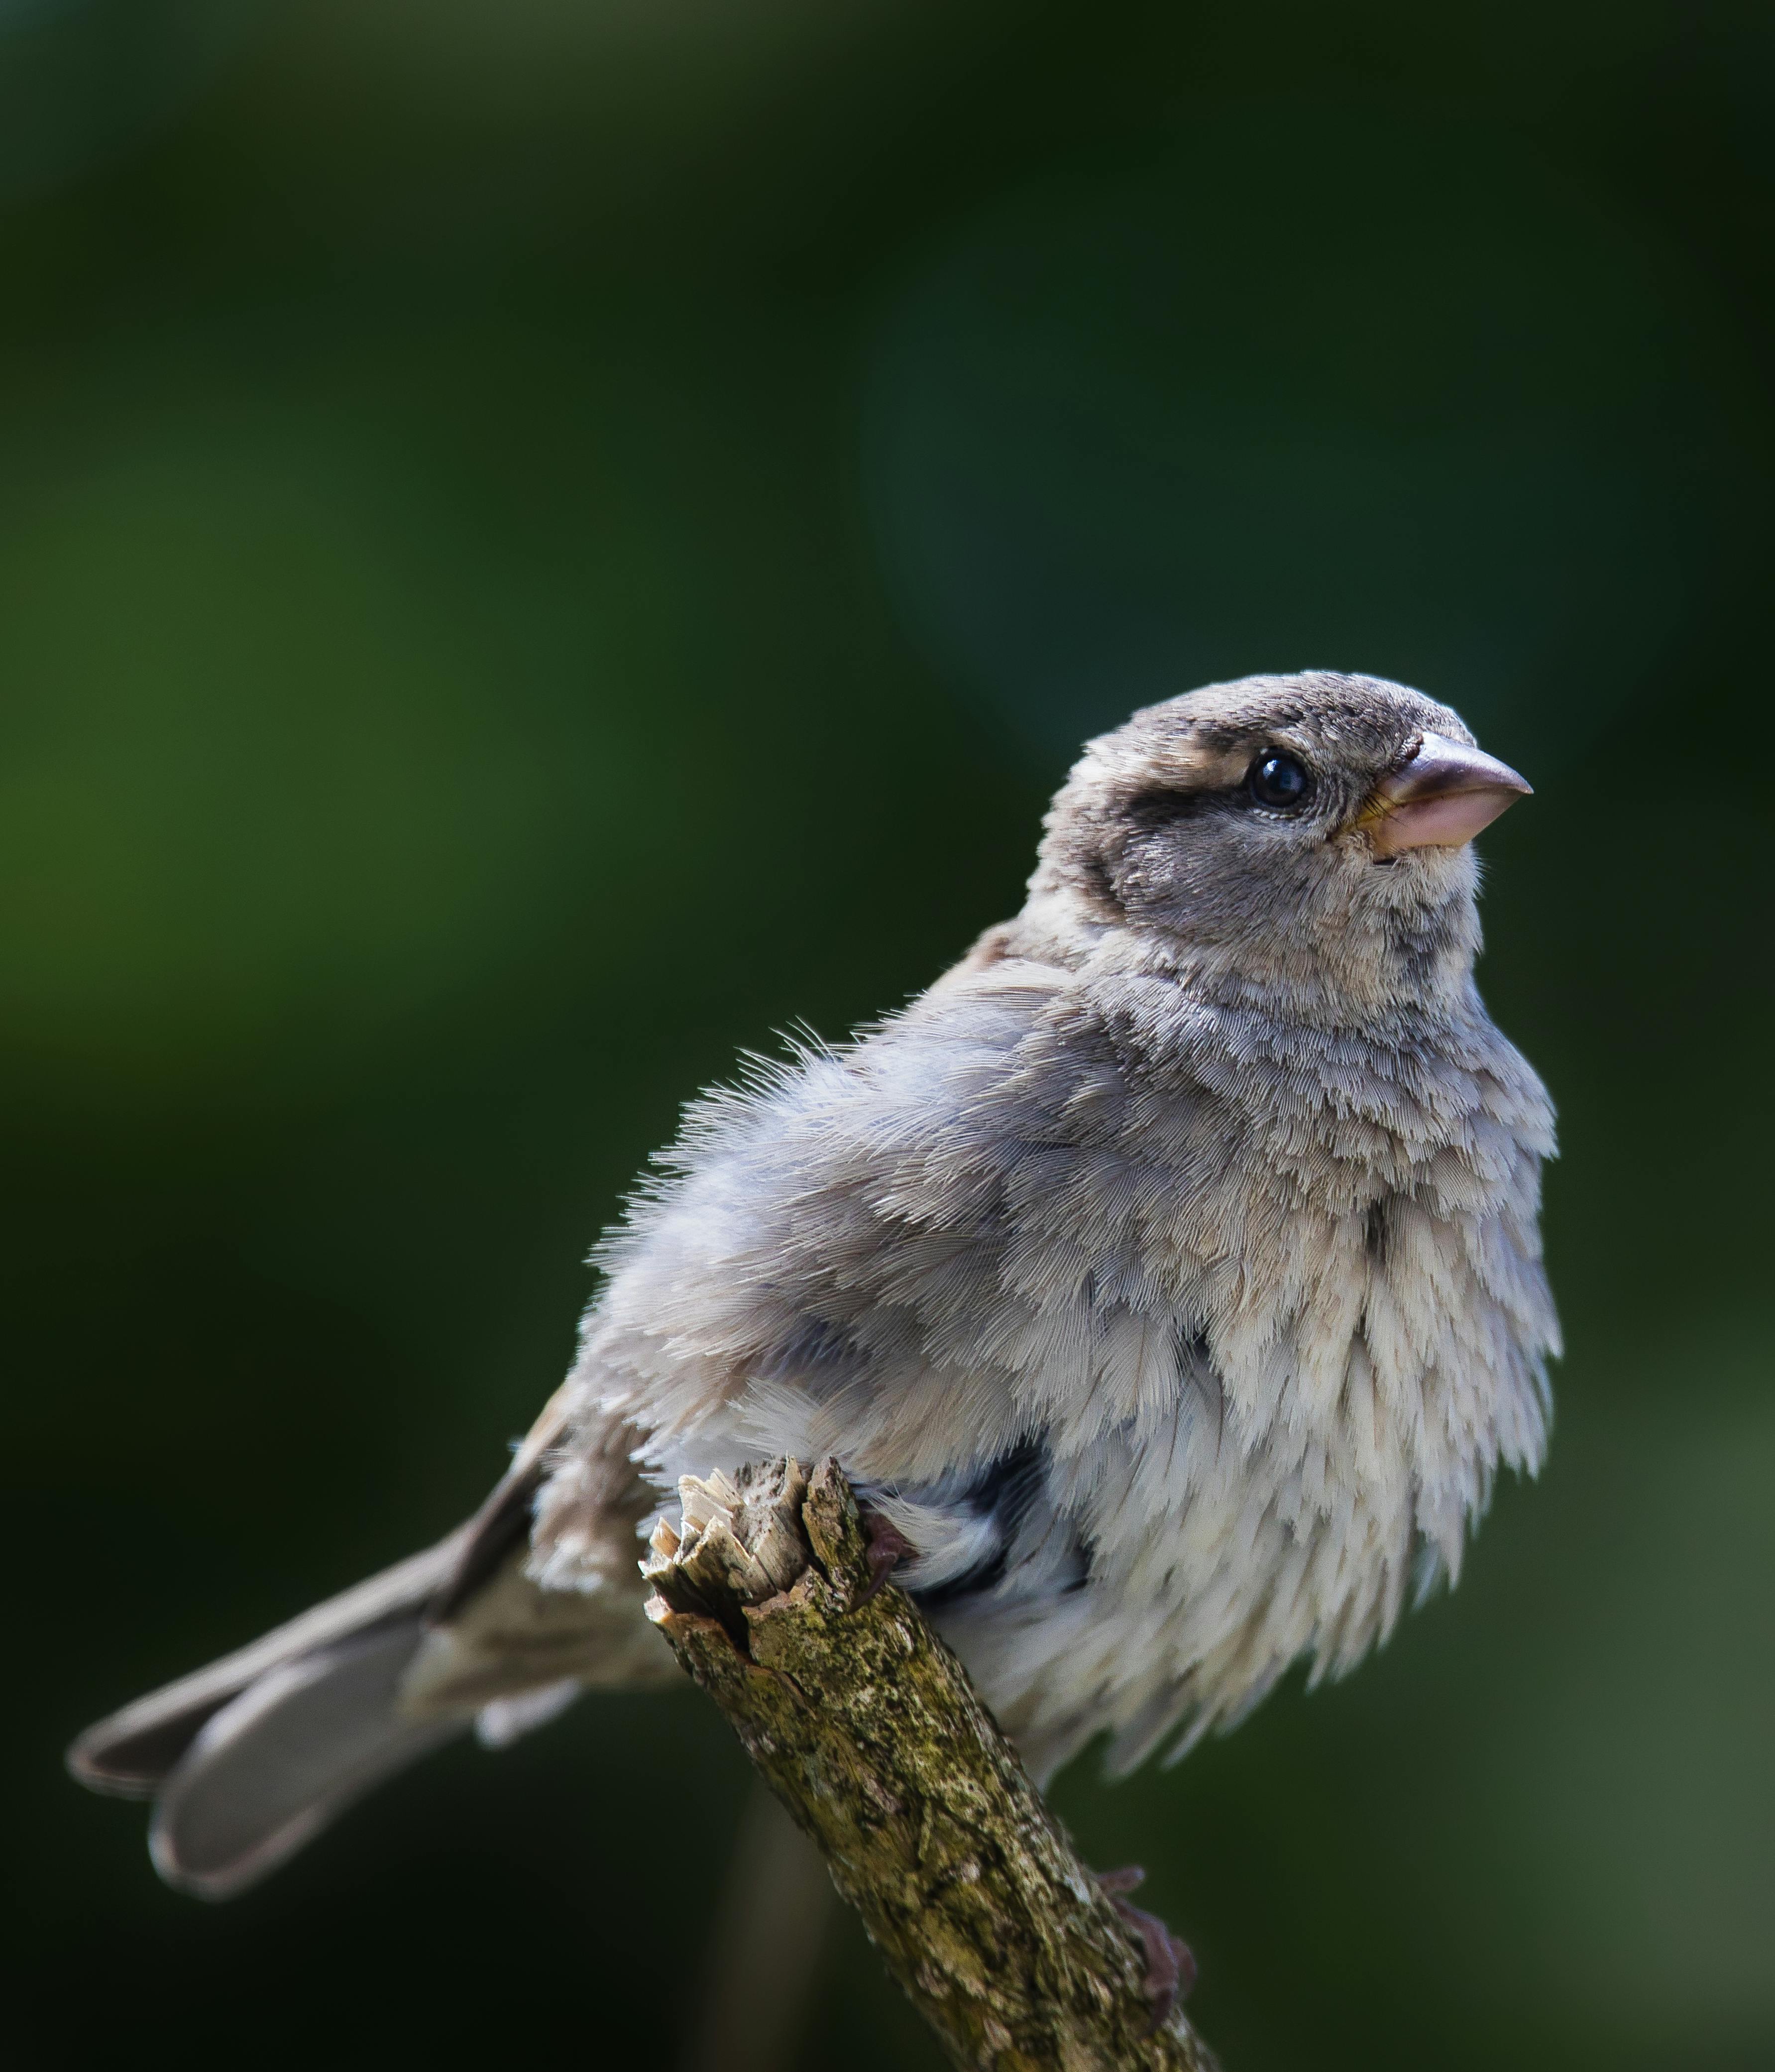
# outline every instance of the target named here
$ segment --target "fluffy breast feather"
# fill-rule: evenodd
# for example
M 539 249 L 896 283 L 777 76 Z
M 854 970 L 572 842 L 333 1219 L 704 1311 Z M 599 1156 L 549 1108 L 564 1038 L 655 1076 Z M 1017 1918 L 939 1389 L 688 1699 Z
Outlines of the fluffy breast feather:
M 961 973 L 844 1053 L 811 1052 L 694 1110 L 664 1178 L 605 1249 L 609 1285 L 589 1318 L 573 1387 L 582 1448 L 620 1420 L 655 1484 L 766 1453 L 838 1453 L 853 1474 L 902 1504 L 940 1565 L 943 1532 L 978 1529 L 964 1506 L 941 1498 L 1021 1446 L 1039 1441 L 1046 1467 L 1029 1568 L 946 1614 L 952 1634 L 1000 1713 L 1044 1769 L 1106 1724 L 1129 1761 L 1165 1733 L 1235 1717 L 1300 1653 L 1341 1671 L 1391 1628 L 1413 1568 L 1457 1572 L 1466 1520 L 1483 1507 L 1498 1462 L 1534 1469 L 1545 1445 L 1545 1359 L 1558 1342 L 1536 1236 L 1539 1162 L 1553 1143 L 1546 1094 L 1469 990 L 1457 1013 L 1352 1030 L 1286 1026 L 1108 956 L 1073 971 L 1008 959 Z M 538 1572 L 557 1581 L 571 1565 L 570 1460 L 540 1511 Z M 1032 1591 L 1043 1533 L 1088 1551 L 1089 1585 L 1060 1601 Z

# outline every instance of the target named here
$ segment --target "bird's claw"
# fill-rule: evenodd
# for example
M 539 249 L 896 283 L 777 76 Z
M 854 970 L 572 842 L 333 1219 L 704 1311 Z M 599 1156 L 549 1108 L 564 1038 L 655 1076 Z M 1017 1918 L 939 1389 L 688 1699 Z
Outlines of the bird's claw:
M 865 1505 L 861 1511 L 867 1546 L 865 1552 L 869 1579 L 857 1601 L 858 1605 L 866 1603 L 878 1593 L 900 1562 L 916 1552 L 914 1547 L 884 1514 Z
M 1144 1990 L 1153 2012 L 1150 2033 L 1162 2027 L 1178 2000 L 1187 1996 L 1196 1984 L 1198 1968 L 1192 1951 L 1157 1915 L 1133 1906 L 1124 1896 L 1143 1883 L 1145 1875 L 1143 1867 L 1132 1865 L 1098 1874 L 1098 1882 L 1120 1918 L 1139 1935 L 1145 1956 L 1146 1972 Z

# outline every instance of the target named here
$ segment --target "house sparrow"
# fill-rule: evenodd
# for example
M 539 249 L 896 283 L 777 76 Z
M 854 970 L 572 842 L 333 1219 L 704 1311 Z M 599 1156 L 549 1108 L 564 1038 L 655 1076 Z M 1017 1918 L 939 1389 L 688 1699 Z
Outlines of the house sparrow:
M 577 1361 L 477 1517 L 433 1548 L 90 1729 L 70 1751 L 73 1774 L 97 1790 L 154 1798 L 153 1860 L 170 1883 L 218 1899 L 261 1877 L 371 1783 L 472 1723 L 495 1745 L 542 1722 L 585 1688 L 672 1680 L 679 1671 L 643 1615 L 637 1546 L 685 1476 L 779 1454 L 838 1457 L 898 1561 L 898 1578 L 946 1634 L 1039 1779 L 1105 1731 L 1114 1772 L 1234 1724 L 1303 1655 L 1314 1679 L 1348 1671 L 1440 1576 L 1452 1581 L 1500 1461 L 1533 1472 L 1543 1456 L 1557 1330 L 1537 1236 L 1540 1162 L 1554 1148 L 1548 1096 L 1479 999 L 1474 836 L 1529 787 L 1440 703 L 1385 680 L 1314 672 L 1211 686 L 1151 707 L 1088 746 L 1052 805 L 1026 903 L 912 1005 L 836 1050 L 809 1047 L 692 1105 L 678 1140 L 596 1256 L 606 1278 L 585 1319 Z

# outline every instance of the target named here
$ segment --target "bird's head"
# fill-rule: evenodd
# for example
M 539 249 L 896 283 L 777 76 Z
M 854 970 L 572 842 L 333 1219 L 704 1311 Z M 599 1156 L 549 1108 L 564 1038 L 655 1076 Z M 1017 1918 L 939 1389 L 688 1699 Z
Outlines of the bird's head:
M 1479 943 L 1472 837 L 1531 787 L 1513 770 L 1481 752 L 1454 710 L 1409 689 L 1379 679 L 1313 672 L 1210 686 L 1141 710 L 1120 729 L 1090 743 L 1052 806 L 1032 890 L 1032 912 L 1072 917 L 1095 936 L 1106 927 L 1222 985 L 1332 1019 L 1435 1002 L 1464 988 Z

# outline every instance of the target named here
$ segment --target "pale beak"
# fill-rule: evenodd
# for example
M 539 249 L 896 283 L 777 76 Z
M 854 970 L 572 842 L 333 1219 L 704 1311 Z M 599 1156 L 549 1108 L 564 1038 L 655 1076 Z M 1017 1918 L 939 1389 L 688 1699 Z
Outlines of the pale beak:
M 1420 847 L 1464 845 L 1533 787 L 1505 763 L 1477 750 L 1427 730 L 1411 756 L 1375 787 L 1360 818 L 1376 855 L 1385 857 Z

